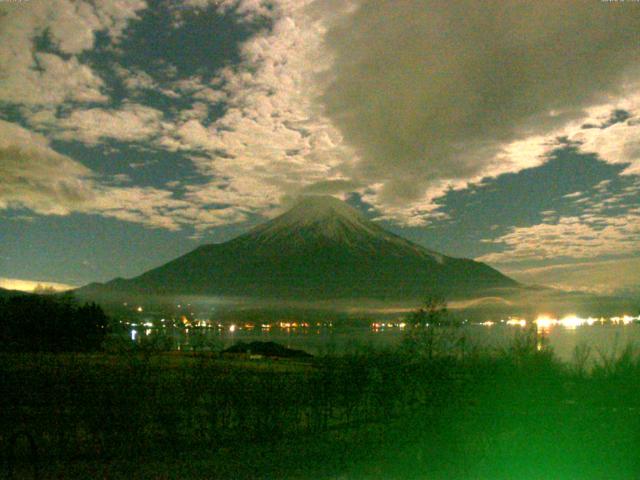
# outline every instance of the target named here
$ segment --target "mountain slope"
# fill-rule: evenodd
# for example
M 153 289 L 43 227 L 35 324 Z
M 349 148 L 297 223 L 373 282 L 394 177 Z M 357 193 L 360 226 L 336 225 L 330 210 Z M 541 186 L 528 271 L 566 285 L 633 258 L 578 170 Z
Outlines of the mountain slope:
M 118 279 L 103 285 L 93 284 L 79 290 L 81 294 L 124 292 L 143 294 L 213 295 L 289 299 L 367 298 L 389 299 L 420 298 L 431 292 L 437 292 L 450 298 L 471 296 L 494 288 L 517 286 L 516 282 L 484 264 L 470 260 L 454 258 L 439 254 L 386 231 L 346 204 L 331 197 L 306 197 L 291 210 L 226 243 L 204 245 L 181 257 L 130 280 Z

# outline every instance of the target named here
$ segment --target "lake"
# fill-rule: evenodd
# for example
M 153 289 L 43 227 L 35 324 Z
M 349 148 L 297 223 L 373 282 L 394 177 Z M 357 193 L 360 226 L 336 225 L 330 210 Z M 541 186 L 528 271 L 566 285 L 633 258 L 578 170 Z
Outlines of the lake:
M 277 324 L 265 329 L 258 325 L 227 325 L 210 328 L 170 328 L 166 330 L 174 337 L 179 349 L 187 350 L 204 345 L 222 347 L 226 348 L 239 341 L 271 341 L 279 343 L 290 348 L 301 349 L 313 354 L 340 353 L 354 351 L 360 348 L 388 348 L 396 346 L 401 342 L 405 330 L 396 324 L 377 323 L 367 326 L 330 326 L 326 325 L 314 326 L 281 327 Z M 613 324 L 609 322 L 566 326 L 560 324 L 536 328 L 540 337 L 544 338 L 545 344 L 553 350 L 560 359 L 568 361 L 572 359 L 573 353 L 577 346 L 589 346 L 592 350 L 592 356 L 596 358 L 600 355 L 613 355 L 619 353 L 630 343 L 640 347 L 640 324 L 635 321 L 624 324 Z M 523 336 L 526 329 L 521 326 L 497 322 L 493 324 L 469 324 L 458 327 L 449 335 L 458 337 L 465 336 L 468 345 L 475 345 L 479 347 L 498 348 L 508 346 L 516 336 Z M 138 341 L 146 335 L 152 335 L 156 328 L 144 328 L 136 327 L 130 331 L 131 338 Z

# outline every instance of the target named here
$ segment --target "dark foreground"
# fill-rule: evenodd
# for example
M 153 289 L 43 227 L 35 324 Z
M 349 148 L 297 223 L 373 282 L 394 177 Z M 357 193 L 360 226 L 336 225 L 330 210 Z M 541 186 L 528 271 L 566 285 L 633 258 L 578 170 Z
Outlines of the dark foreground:
M 2 451 L 2 475 L 9 478 L 149 478 L 382 479 L 640 479 L 640 360 L 630 348 L 615 359 L 599 358 L 592 370 L 586 371 L 586 355 L 577 355 L 574 365 L 559 364 L 548 350 L 537 351 L 536 342 L 516 341 L 511 348 L 497 352 L 480 352 L 462 348 L 360 353 L 307 360 L 253 360 L 203 354 L 195 356 L 142 353 L 119 354 L 4 354 L 0 356 L 0 444 Z

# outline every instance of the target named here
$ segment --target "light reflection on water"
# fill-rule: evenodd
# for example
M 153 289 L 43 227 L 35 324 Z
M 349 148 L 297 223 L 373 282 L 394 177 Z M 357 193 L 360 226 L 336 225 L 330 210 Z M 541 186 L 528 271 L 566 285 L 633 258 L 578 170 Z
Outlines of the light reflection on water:
M 289 348 L 302 349 L 313 354 L 339 353 L 352 352 L 364 348 L 391 348 L 400 344 L 405 330 L 395 325 L 374 328 L 365 326 L 348 326 L 293 328 L 256 328 L 248 329 L 233 325 L 222 328 L 172 329 L 170 335 L 174 336 L 181 350 L 190 350 L 197 343 L 225 348 L 239 341 L 271 341 L 279 343 Z M 574 323 L 538 322 L 537 327 L 539 335 L 544 336 L 546 345 L 552 349 L 560 359 L 571 360 L 576 346 L 590 346 L 596 356 L 600 354 L 609 355 L 620 353 L 629 343 L 640 347 L 640 323 L 606 322 Z M 465 336 L 468 343 L 479 347 L 496 348 L 507 347 L 515 337 L 525 331 L 525 325 L 515 321 L 510 323 L 506 321 L 478 324 L 469 324 L 455 328 L 456 335 Z M 146 329 L 145 334 L 149 336 L 150 330 Z

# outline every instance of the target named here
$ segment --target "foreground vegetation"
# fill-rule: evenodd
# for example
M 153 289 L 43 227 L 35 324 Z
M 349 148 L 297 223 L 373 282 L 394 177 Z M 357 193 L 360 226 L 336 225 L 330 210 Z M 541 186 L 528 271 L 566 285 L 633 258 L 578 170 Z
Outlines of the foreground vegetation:
M 327 356 L 306 361 L 264 360 L 252 361 L 245 357 L 227 358 L 211 353 L 186 355 L 134 351 L 122 354 L 91 354 L 7 353 L 0 355 L 0 439 L 6 475 L 18 478 L 278 478 L 565 479 L 637 479 L 640 472 L 640 404 L 640 356 L 631 347 L 615 358 L 598 358 L 590 365 L 586 350 L 578 351 L 572 364 L 559 363 L 533 330 L 521 334 L 509 348 L 493 351 L 475 349 L 437 327 L 418 331 L 423 317 L 405 343 L 397 351 L 357 351 L 341 356 Z
M 223 354 L 212 345 L 190 354 L 171 352 L 165 335 L 152 335 L 135 344 L 109 326 L 107 316 L 95 305 L 78 305 L 69 297 L 22 296 L 0 302 L 0 478 L 286 478 L 547 479 L 632 479 L 640 476 L 640 353 L 631 346 L 616 356 L 595 355 L 584 347 L 576 350 L 573 363 L 560 363 L 536 330 L 523 330 L 508 347 L 499 349 L 477 348 L 457 330 L 442 300 L 432 298 L 407 318 L 407 331 L 401 344 L 391 350 L 352 349 L 348 354 L 290 358 L 258 358 L 249 354 Z

